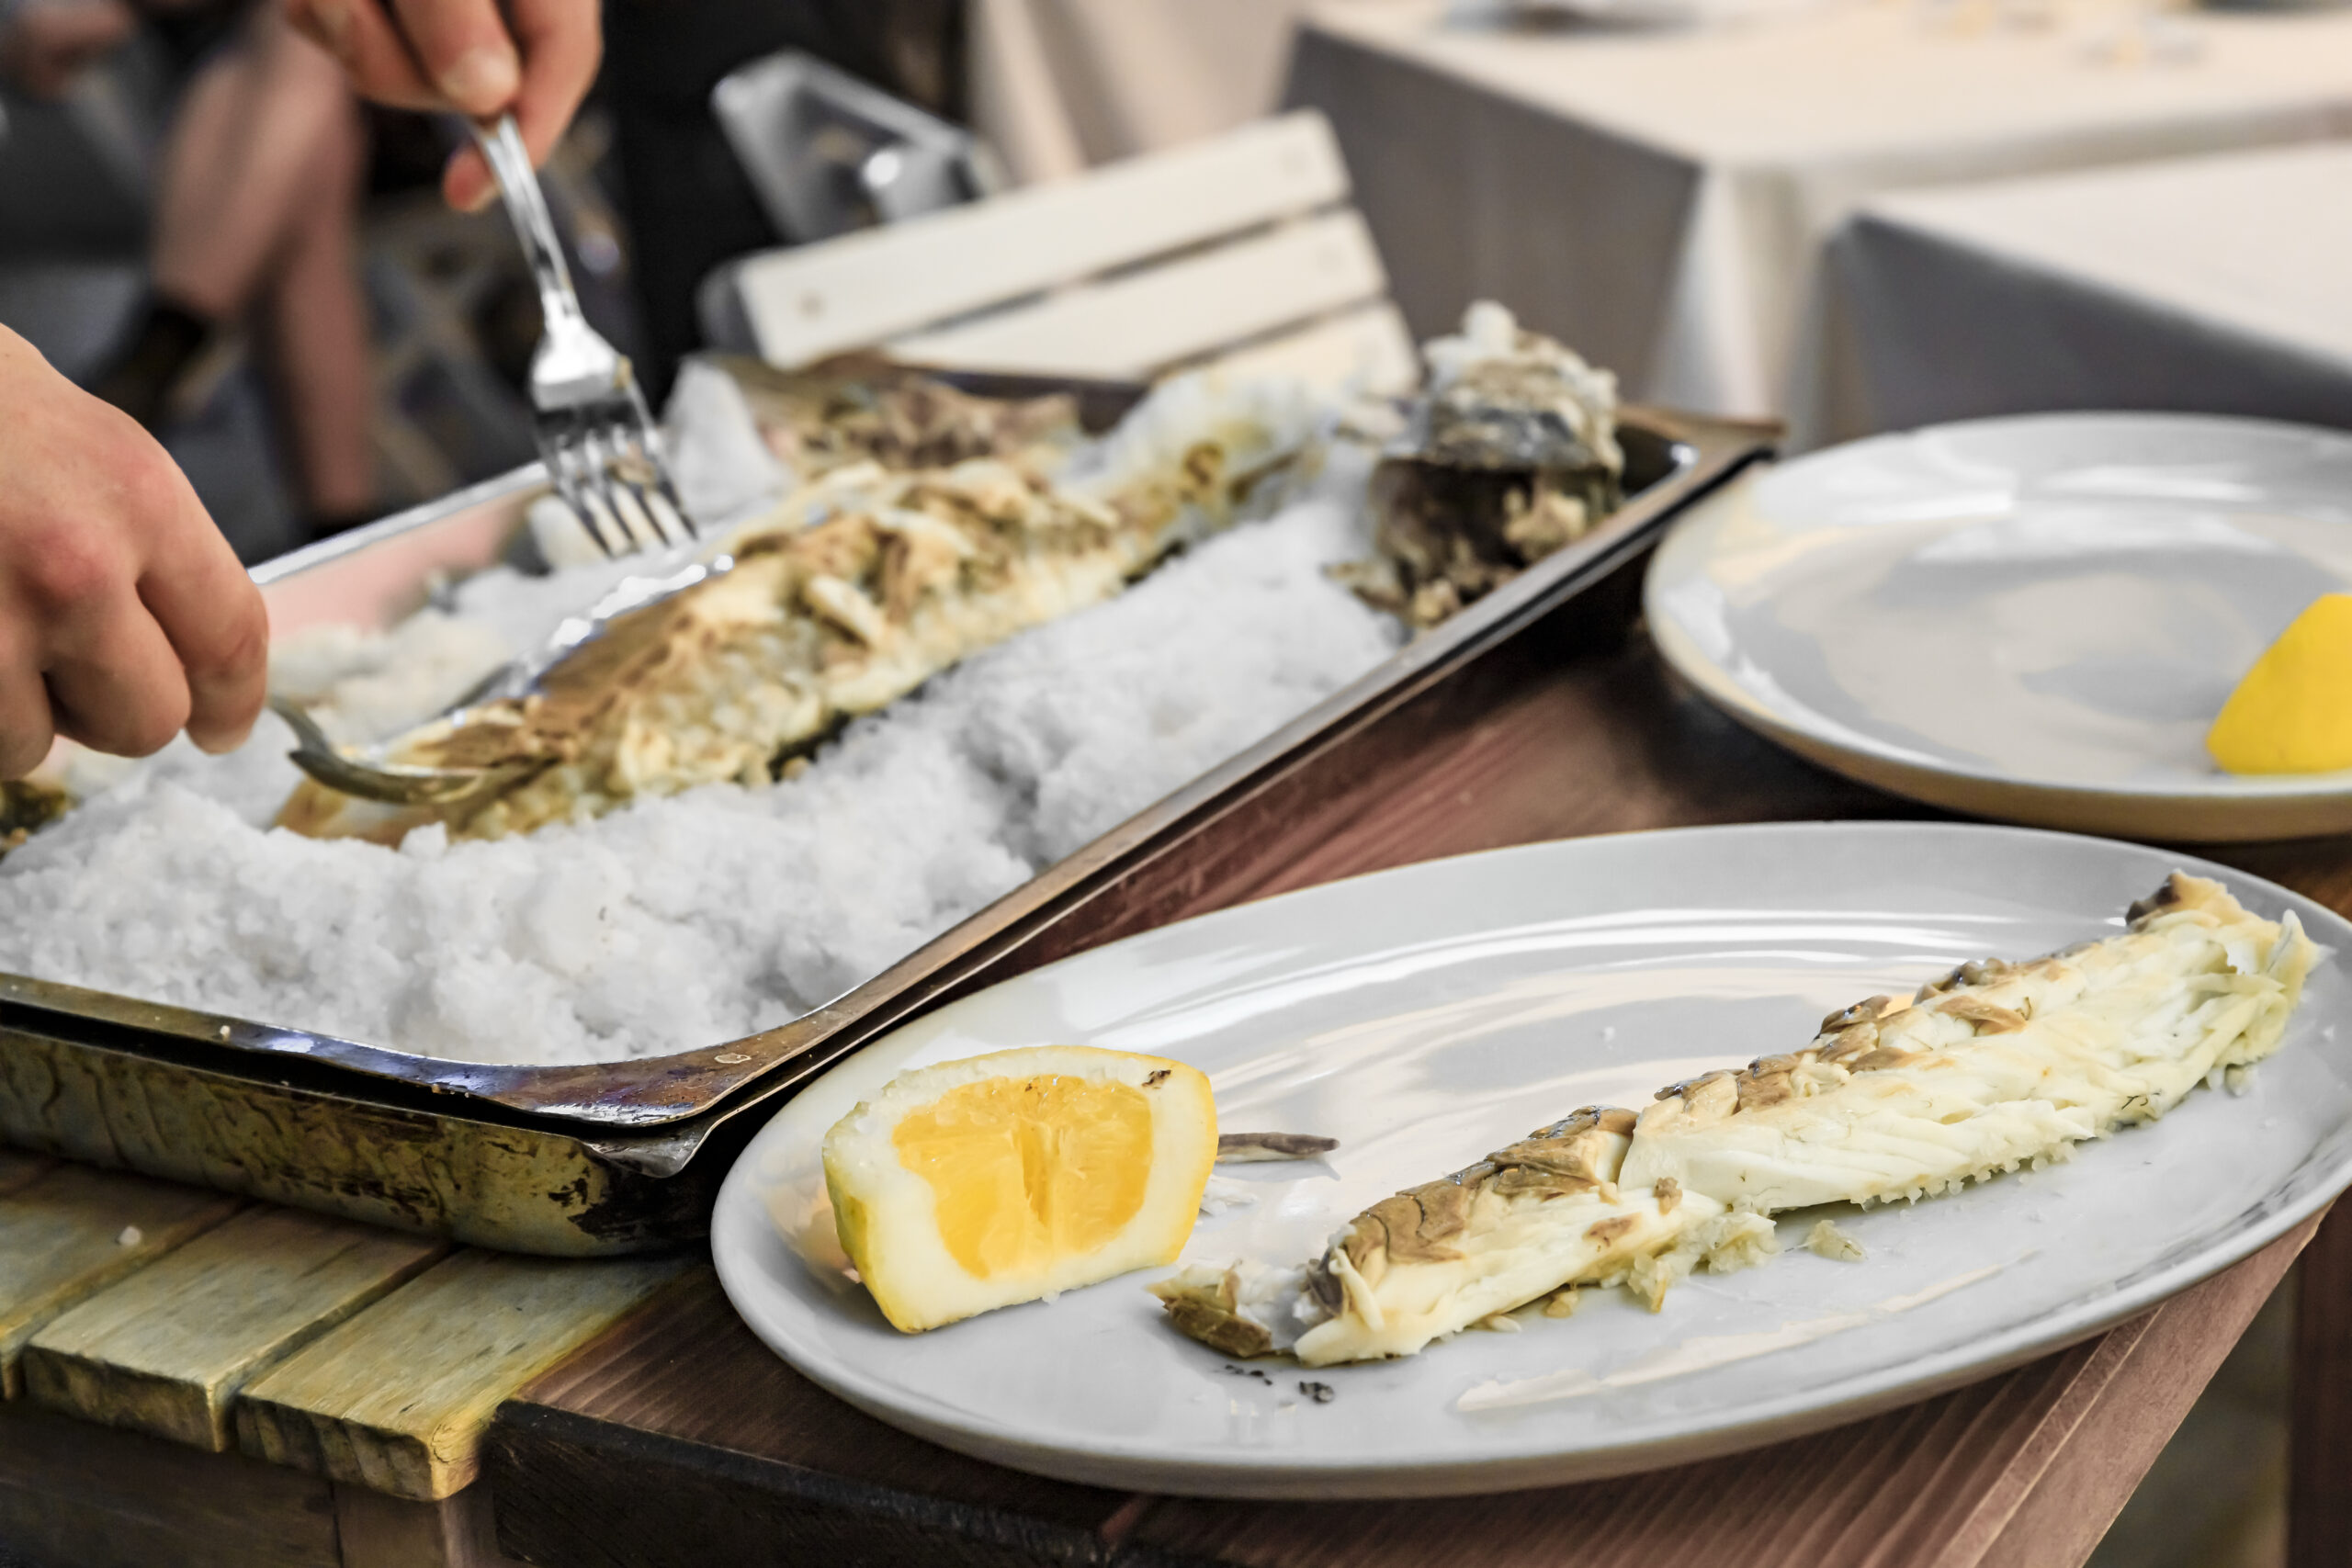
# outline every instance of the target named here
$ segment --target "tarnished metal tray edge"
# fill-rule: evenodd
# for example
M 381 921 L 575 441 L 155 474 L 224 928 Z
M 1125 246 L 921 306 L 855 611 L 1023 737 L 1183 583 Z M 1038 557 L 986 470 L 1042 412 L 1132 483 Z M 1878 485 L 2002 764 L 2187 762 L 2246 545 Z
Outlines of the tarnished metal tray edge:
M 565 1131 L 618 1163 L 650 1172 L 676 1168 L 724 1116 L 786 1089 L 969 981 L 1111 884 L 1131 859 L 1178 838 L 1340 734 L 1361 728 L 1450 670 L 1540 617 L 1648 542 L 1674 514 L 1770 448 L 1770 427 L 1630 408 L 1623 423 L 1677 448 L 1682 459 L 1588 537 L 1551 557 L 1251 748 L 1148 808 L 842 997 L 793 1021 L 748 1038 L 674 1055 L 573 1066 L 512 1066 L 420 1056 L 334 1037 L 16 976 L 0 975 L 0 1010 L 62 1042 L 102 1033 L 111 1052 L 138 1051 L 143 1038 L 160 1056 L 258 1081 L 284 1081 L 297 1060 L 300 1082 L 358 1102 L 435 1106 L 469 1120 Z M 369 551 L 411 556 L 417 579 L 494 561 L 544 478 L 536 464 L 254 571 L 274 595 L 298 591 L 306 573 Z

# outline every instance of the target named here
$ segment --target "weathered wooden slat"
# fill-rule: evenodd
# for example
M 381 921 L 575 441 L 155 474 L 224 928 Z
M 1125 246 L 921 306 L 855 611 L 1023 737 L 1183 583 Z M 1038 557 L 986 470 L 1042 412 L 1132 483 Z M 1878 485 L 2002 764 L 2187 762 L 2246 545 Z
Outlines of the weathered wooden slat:
M 240 1206 L 240 1200 L 228 1195 L 65 1163 L 0 1200 L 0 1391 L 12 1400 L 20 1394 L 19 1356 L 26 1342 L 60 1313 L 225 1219 Z
M 447 1251 L 446 1244 L 285 1209 L 261 1206 L 236 1215 L 150 1266 L 67 1310 L 30 1338 L 22 1354 L 20 1373 L 28 1397 L 62 1414 L 221 1451 L 232 1447 L 230 1404 L 246 1382 L 427 1267 Z
M 232 1412 L 239 1448 L 249 1455 L 415 1500 L 446 1498 L 469 1483 L 478 1472 L 480 1438 L 492 1412 L 503 1398 L 678 1274 L 682 1260 L 554 1261 L 465 1251 L 445 1260 L 337 1326 L 246 1385 Z
M 1116 378 L 1147 377 L 1165 367 L 1301 322 L 1315 315 L 1374 299 L 1385 292 L 1386 278 L 1363 220 L 1351 211 L 1326 214 L 1158 265 L 957 323 L 888 341 L 891 353 L 912 363 Z
M 739 265 L 735 284 L 763 358 L 788 366 L 872 344 L 961 314 L 1335 202 L 1347 191 L 1347 176 L 1327 121 L 1309 110 L 1254 124 L 1227 135 L 1159 155 L 1114 164 L 1077 179 L 1034 186 L 987 200 L 816 244 L 754 255 Z
M 0 1560 L 42 1568 L 344 1568 L 330 1485 L 322 1478 L 74 1420 L 19 1404 L 0 1407 Z

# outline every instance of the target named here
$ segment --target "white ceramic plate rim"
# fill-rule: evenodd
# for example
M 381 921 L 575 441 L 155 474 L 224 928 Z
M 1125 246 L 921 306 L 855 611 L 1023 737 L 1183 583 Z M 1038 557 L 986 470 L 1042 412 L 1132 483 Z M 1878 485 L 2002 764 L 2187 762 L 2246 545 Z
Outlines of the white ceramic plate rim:
M 2173 1261 L 2148 1268 L 2108 1293 L 1914 1360 L 1896 1371 L 1870 1372 L 1747 1408 L 1737 1421 L 1713 1421 L 1699 1414 L 1641 1445 L 1566 1447 L 1540 1450 L 1518 1460 L 1368 1465 L 1298 1453 L 1269 1462 L 1216 1463 L 1170 1458 L 1146 1439 L 1104 1438 L 1083 1452 L 1031 1442 L 1011 1426 L 958 1412 L 952 1419 L 906 1399 L 897 1387 L 804 1347 L 762 1286 L 754 1252 L 774 1232 L 755 1175 L 785 1114 L 781 1110 L 747 1146 L 723 1182 L 712 1219 L 712 1257 L 724 1291 L 755 1335 L 808 1380 L 888 1424 L 981 1459 L 1070 1482 L 1193 1495 L 1296 1499 L 1449 1495 L 1557 1484 L 1689 1461 L 1802 1436 L 1995 1375 L 2121 1323 L 2256 1253 L 2323 1209 L 2352 1181 L 2352 1127 L 2340 1127 L 2279 1188 L 2207 1239 L 2184 1242 Z M 1417 877 L 1447 876 L 1466 863 L 1574 853 L 1577 846 L 1609 840 L 1831 833 L 1896 837 L 1928 834 L 2098 844 L 2149 863 L 2151 886 L 2171 868 L 2188 871 L 2294 910 L 2318 944 L 2352 957 L 2352 923 L 2312 899 L 2232 866 L 2119 840 L 2041 829 L 1967 823 L 1825 821 L 1688 828 L 1541 842 L 1429 861 L 1314 886 L 1176 923 L 1192 929 L 1264 919 L 1269 910 L 1310 910 L 1317 899 L 1363 897 L 1368 888 L 1404 889 Z M 1063 959 L 1049 969 L 1155 939 L 1170 925 Z M 931 1021 L 989 994 L 985 991 L 928 1016 Z M 888 1049 L 902 1029 L 859 1053 Z
M 2319 774 L 2280 775 L 2216 775 L 2211 786 L 2185 790 L 2128 780 L 2102 785 L 2037 778 L 1988 766 L 1969 765 L 1896 747 L 1858 731 L 1826 732 L 1767 703 L 1702 651 L 1691 635 L 1652 603 L 1645 605 L 1656 643 L 1672 668 L 1714 700 L 1781 741 L 1811 755 L 1860 754 L 1885 763 L 1887 772 L 1964 780 L 2006 789 L 2090 802 L 2122 797 L 2149 803 L 2207 806 L 2229 800 L 2319 804 L 2352 800 L 2352 770 Z M 1657 582 L 1659 568 L 1653 565 L 1650 582 Z
M 2116 798 L 2154 806 L 2197 807 L 2237 800 L 2282 807 L 2352 804 L 2352 770 L 2312 775 L 2251 776 L 2219 773 L 2189 789 L 2154 782 L 2124 780 L 2097 784 L 2051 779 L 1904 749 L 1863 731 L 1827 728 L 1806 707 L 1783 708 L 1767 700 L 1706 652 L 1667 602 L 1672 585 L 1702 576 L 1713 547 L 1714 509 L 1746 492 L 1763 474 L 1838 461 L 1844 447 L 1829 447 L 1740 477 L 1729 490 L 1702 503 L 1663 540 L 1645 578 L 1643 607 L 1655 641 L 1669 664 L 1715 702 L 1770 738 L 1825 762 L 1849 756 L 1866 757 L 1884 765 L 1867 775 L 1871 783 L 1894 777 L 1965 781 L 2047 800 L 2079 803 L 2070 816 L 2086 821 L 2085 807 Z M 1951 422 L 1901 434 L 1904 437 L 2118 421 L 2313 434 L 2312 428 L 2278 421 L 2209 415 L 2077 412 Z

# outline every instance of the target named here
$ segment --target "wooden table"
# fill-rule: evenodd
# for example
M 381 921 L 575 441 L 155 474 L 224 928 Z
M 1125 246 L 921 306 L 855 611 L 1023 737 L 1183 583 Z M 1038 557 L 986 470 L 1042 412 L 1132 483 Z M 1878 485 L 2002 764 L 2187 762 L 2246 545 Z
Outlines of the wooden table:
M 959 1457 L 889 1429 L 812 1388 L 750 1337 L 697 1259 L 608 1263 L 503 1259 L 117 1174 L 0 1154 L 0 1558 L 83 1568 L 475 1568 L 514 1558 L 551 1568 L 782 1563 L 1237 1565 L 1858 1565 L 2036 1568 L 2081 1562 L 2305 1242 L 2296 1401 L 2295 1568 L 2352 1563 L 2352 1517 L 2336 1479 L 2352 1461 L 2352 1219 L 2308 1228 L 2138 1319 L 2007 1374 L 1839 1429 L 1743 1455 L 1619 1481 L 1482 1498 L 1390 1504 L 1241 1504 L 1139 1496 L 1039 1480 Z M 1747 735 L 1666 676 L 1639 630 L 1621 637 L 1640 564 L 1451 688 L 1384 719 L 1414 764 L 1349 772 L 1312 800 L 1285 796 L 1238 840 L 1173 855 L 1136 883 L 1130 906 L 1167 919 L 1381 866 L 1532 840 L 1705 822 L 1927 814 L 1814 769 Z M 2217 856 L 2352 910 L 2352 840 L 2223 850 Z
M 2110 1332 L 2006 1375 L 1847 1427 L 1749 1454 L 1625 1480 L 1484 1498 L 1389 1504 L 1224 1503 L 1133 1495 L 1024 1477 L 903 1437 L 812 1388 L 755 1341 L 700 1272 L 537 1381 L 496 1414 L 485 1462 L 504 1550 L 549 1568 L 825 1562 L 1239 1564 L 1275 1568 L 1401 1565 L 1905 1565 L 2041 1568 L 2083 1562 L 2215 1369 L 2310 1237 L 2309 1226 L 2221 1276 Z M 1747 735 L 1670 680 L 1638 631 L 1613 649 L 1531 643 L 1502 699 L 1471 716 L 1399 715 L 1425 732 L 1411 777 L 1376 776 L 1289 814 L 1237 868 L 1197 890 L 1181 914 L 1409 861 L 1547 838 L 1707 822 L 1928 814 L 1822 773 Z M 2327 1228 L 2302 1278 L 2326 1311 L 2303 1314 L 2299 1426 L 2324 1446 L 2298 1446 L 2297 1568 L 2352 1562 L 2322 1461 L 2352 1465 L 2352 1427 L 2335 1393 L 2352 1362 L 2341 1302 L 2352 1299 L 2352 1224 Z M 2219 857 L 2352 910 L 2352 841 L 2227 849 Z
M 141 1177 L 0 1150 L 0 1558 L 11 1568 L 448 1568 L 493 1562 L 485 1491 L 474 1485 L 488 1417 L 503 1398 L 695 1266 L 679 1258 L 579 1262 L 495 1255 Z

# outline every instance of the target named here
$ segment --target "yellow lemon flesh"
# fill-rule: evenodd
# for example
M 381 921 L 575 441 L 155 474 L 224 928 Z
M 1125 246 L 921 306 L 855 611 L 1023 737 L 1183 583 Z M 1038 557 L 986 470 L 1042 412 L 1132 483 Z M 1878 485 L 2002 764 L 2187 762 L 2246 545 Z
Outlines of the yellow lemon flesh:
M 1216 1151 L 1216 1111 L 1205 1077 L 1173 1060 L 1080 1047 L 1051 1046 L 1003 1052 L 905 1072 L 836 1123 L 825 1139 L 822 1159 L 841 1243 L 876 1301 L 893 1325 L 910 1333 L 1175 1259 L 1189 1236 Z
M 2232 694 L 2208 734 L 2207 748 L 2224 771 L 2245 774 L 2324 773 L 2352 768 L 2352 593 L 2324 595 L 2306 609 L 2260 658 Z

